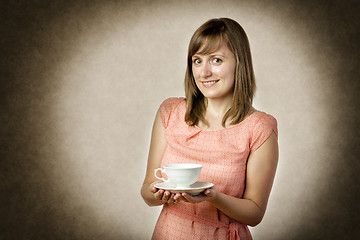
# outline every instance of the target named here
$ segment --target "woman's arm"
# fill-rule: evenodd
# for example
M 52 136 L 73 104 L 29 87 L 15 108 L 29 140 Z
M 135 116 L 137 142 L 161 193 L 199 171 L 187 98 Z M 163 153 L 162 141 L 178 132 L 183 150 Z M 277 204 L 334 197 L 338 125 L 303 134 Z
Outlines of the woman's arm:
M 191 202 L 197 202 L 205 200 L 210 202 L 221 211 L 228 216 L 244 224 L 255 226 L 260 223 L 265 213 L 266 208 L 275 175 L 278 159 L 278 148 L 277 137 L 274 132 L 273 132 L 267 140 L 257 150 L 250 154 L 247 165 L 246 180 L 246 187 L 243 199 L 236 198 L 216 191 L 213 189 L 206 190 L 204 196 L 198 197 L 183 193 L 182 196 L 176 195 L 175 198 L 177 200 L 182 197 Z
M 162 205 L 164 202 L 173 203 L 173 195 L 169 191 L 159 190 L 153 186 L 156 182 L 160 182 L 155 178 L 154 173 L 155 169 L 161 167 L 161 161 L 165 151 L 167 144 L 164 134 L 164 128 L 162 124 L 159 111 L 158 110 L 154 123 L 152 133 L 149 153 L 148 158 L 147 169 L 145 178 L 141 190 L 141 194 L 145 202 L 150 206 L 155 206 Z

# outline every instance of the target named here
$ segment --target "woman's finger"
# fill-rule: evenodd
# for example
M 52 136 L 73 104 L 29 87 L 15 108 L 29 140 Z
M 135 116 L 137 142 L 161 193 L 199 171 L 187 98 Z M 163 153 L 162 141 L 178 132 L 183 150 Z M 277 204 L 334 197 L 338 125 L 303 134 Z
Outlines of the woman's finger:
M 179 199 L 180 199 L 181 194 L 177 193 L 176 193 L 174 197 L 174 202 L 176 203 L 180 201 Z
M 169 191 L 165 191 L 162 197 L 162 200 L 167 202 L 168 201 L 170 196 L 170 192 Z
M 213 194 L 214 193 L 210 190 L 212 189 L 206 189 L 204 192 L 205 195 L 211 197 Z
M 155 193 L 159 190 L 153 186 L 150 186 L 150 191 L 153 193 Z
M 160 190 L 154 193 L 154 198 L 158 200 L 161 200 L 163 196 L 164 190 L 160 189 Z
M 183 192 L 182 197 L 188 201 L 189 202 L 193 202 L 192 196 L 186 193 L 184 193 Z
M 160 189 L 158 189 L 154 186 L 156 183 L 160 183 L 161 181 L 158 180 L 154 182 L 149 185 L 149 190 L 154 193 L 158 191 Z
M 204 201 L 205 201 L 210 198 L 209 197 L 203 193 L 194 196 L 186 193 L 184 193 L 182 194 L 185 199 L 189 202 L 194 203 L 198 203 Z
M 177 193 L 174 198 L 175 202 L 176 203 L 181 201 L 188 202 L 182 195 L 181 193 Z
M 175 202 L 174 198 L 175 194 L 171 194 L 168 200 L 168 203 L 171 204 L 175 203 Z

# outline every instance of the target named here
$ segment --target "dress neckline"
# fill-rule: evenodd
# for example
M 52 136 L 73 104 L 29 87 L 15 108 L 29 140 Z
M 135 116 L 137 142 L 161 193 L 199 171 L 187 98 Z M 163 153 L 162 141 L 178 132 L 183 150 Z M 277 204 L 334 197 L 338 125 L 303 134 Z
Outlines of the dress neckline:
M 216 132 L 228 130 L 234 128 L 243 124 L 254 116 L 261 112 L 262 111 L 255 110 L 253 113 L 248 116 L 243 120 L 239 123 L 238 124 L 232 125 L 226 128 L 217 129 L 211 130 L 203 129 L 196 125 L 194 125 L 194 127 L 201 131 L 206 132 Z

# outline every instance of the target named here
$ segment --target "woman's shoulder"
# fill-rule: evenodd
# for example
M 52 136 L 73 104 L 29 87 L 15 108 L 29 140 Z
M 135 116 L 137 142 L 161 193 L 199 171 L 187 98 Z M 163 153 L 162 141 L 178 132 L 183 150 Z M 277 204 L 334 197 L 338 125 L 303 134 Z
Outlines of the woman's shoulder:
M 277 135 L 277 122 L 276 118 L 272 115 L 263 111 L 261 111 L 257 110 L 256 112 L 252 114 L 251 125 L 253 125 L 251 129 L 254 131 L 261 129 L 269 129 L 273 130 Z
M 263 111 L 257 110 L 251 115 L 254 115 L 254 120 L 257 122 L 275 122 L 277 121 L 275 117 L 274 116 Z
M 161 118 L 165 128 L 166 128 L 171 120 L 172 119 L 182 119 L 183 117 L 184 112 L 186 109 L 186 102 L 184 97 L 172 97 L 165 99 L 161 104 L 159 110 Z
M 185 98 L 183 97 L 170 97 L 166 99 L 161 103 L 160 108 L 161 110 L 170 111 L 170 112 L 174 110 L 174 109 L 180 105 L 184 105 L 185 107 Z
M 185 102 L 185 98 L 183 97 L 170 97 L 166 99 L 161 103 L 161 105 L 170 106 L 178 105 L 182 102 Z

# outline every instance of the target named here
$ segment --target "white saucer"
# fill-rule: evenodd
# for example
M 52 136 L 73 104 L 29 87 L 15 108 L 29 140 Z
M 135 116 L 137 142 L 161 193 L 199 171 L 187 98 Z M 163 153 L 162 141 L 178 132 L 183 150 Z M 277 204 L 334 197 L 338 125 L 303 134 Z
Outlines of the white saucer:
M 184 192 L 188 193 L 192 195 L 197 195 L 204 191 L 206 189 L 210 188 L 215 185 L 213 183 L 201 182 L 197 182 L 193 184 L 188 188 L 177 188 L 176 185 L 168 182 L 162 182 L 154 185 L 156 188 L 170 191 L 171 193 L 175 193 Z

